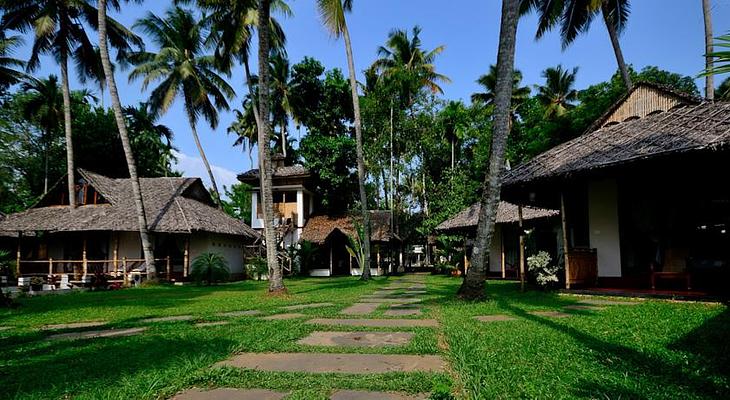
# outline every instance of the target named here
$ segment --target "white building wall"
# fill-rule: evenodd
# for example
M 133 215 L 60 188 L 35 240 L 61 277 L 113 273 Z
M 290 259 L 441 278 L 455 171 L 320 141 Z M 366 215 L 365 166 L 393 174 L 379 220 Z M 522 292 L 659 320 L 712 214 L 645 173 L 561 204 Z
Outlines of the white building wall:
M 244 244 L 241 238 L 229 235 L 200 233 L 193 233 L 190 239 L 190 262 L 192 271 L 192 264 L 196 257 L 206 252 L 218 253 L 224 257 L 228 264 L 230 272 L 233 277 L 240 276 L 243 272 L 243 266 L 244 262 L 243 255 L 243 250 Z
M 589 183 L 588 190 L 589 238 L 591 248 L 597 249 L 598 276 L 603 277 L 621 277 L 621 259 L 619 226 L 617 184 L 614 179 L 607 179 Z

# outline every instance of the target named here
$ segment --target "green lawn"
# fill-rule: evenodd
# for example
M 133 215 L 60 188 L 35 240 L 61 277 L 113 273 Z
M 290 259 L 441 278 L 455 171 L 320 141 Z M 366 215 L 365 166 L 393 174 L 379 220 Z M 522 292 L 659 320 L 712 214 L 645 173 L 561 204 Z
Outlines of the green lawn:
M 436 318 L 442 323 L 440 328 L 411 328 L 415 338 L 408 346 L 376 350 L 315 348 L 297 345 L 295 341 L 322 327 L 304 324 L 302 320 L 266 321 L 256 317 L 235 318 L 230 325 L 198 328 L 190 322 L 143 324 L 137 321 L 143 317 L 192 314 L 200 320 L 218 320 L 214 313 L 252 309 L 276 314 L 280 305 L 331 301 L 339 306 L 300 311 L 313 316 L 334 317 L 343 306 L 356 302 L 358 298 L 390 283 L 386 277 L 365 284 L 353 278 L 287 280 L 292 295 L 284 299 L 265 296 L 265 282 L 244 282 L 214 287 L 152 287 L 101 293 L 83 293 L 22 299 L 18 310 L 0 310 L 0 326 L 14 326 L 11 330 L 0 331 L 0 398 L 65 398 L 98 399 L 166 398 L 187 387 L 249 387 L 278 389 L 293 392 L 289 399 L 326 399 L 332 388 L 405 391 L 415 393 L 448 386 L 460 398 L 678 398 L 728 398 L 730 394 L 730 313 L 724 305 L 646 301 L 636 306 L 611 306 L 601 311 L 571 311 L 575 316 L 559 319 L 536 317 L 526 313 L 533 310 L 554 310 L 577 301 L 578 297 L 533 291 L 521 294 L 514 283 L 496 282 L 489 284 L 490 301 L 471 304 L 453 299 L 460 280 L 434 276 L 427 279 L 429 294 L 425 297 L 423 318 Z M 240 351 L 342 351 L 423 354 L 442 354 L 451 364 L 448 374 L 325 375 L 259 372 L 212 368 L 212 364 Z M 139 336 L 71 341 L 43 341 L 48 333 L 37 330 L 41 325 L 107 319 L 113 327 L 152 326 L 147 332 Z M 484 323 L 473 320 L 472 316 L 505 313 L 519 317 L 514 321 Z M 336 330 L 364 330 L 360 328 L 336 328 Z

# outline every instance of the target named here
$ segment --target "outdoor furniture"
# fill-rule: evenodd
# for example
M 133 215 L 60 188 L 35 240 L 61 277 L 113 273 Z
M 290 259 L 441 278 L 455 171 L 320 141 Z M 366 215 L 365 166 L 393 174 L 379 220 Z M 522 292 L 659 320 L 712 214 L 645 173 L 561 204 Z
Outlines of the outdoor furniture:
M 596 285 L 598 276 L 597 269 L 597 250 L 589 248 L 574 248 L 569 250 L 568 255 L 568 260 L 569 266 L 568 270 L 569 274 L 568 279 L 570 284 L 577 284 Z
M 687 268 L 688 251 L 684 249 L 673 249 L 669 248 L 664 253 L 664 258 L 663 262 L 655 261 L 650 264 L 651 286 L 652 290 L 656 290 L 656 284 L 657 278 L 669 280 L 685 280 L 686 284 L 687 290 L 691 290 L 691 274 Z

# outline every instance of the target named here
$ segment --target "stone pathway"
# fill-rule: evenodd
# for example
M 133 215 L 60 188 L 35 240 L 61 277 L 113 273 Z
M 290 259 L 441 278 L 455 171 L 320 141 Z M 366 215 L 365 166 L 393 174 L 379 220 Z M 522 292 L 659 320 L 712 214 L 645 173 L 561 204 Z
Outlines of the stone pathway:
M 403 332 L 337 332 L 315 331 L 308 336 L 296 342 L 303 345 L 337 347 L 335 346 L 352 347 L 372 347 L 395 346 L 404 345 L 410 342 L 413 336 L 413 333 Z
M 429 355 L 408 355 L 321 353 L 241 353 L 228 360 L 216 364 L 216 366 L 223 366 L 266 371 L 319 373 L 338 373 L 361 374 L 398 372 L 444 372 L 446 363 L 439 356 Z
M 356 303 L 351 306 L 344 309 L 339 314 L 354 315 L 363 315 L 370 314 L 376 310 L 382 303 Z
M 605 307 L 601 307 L 589 305 L 582 305 L 579 304 L 575 305 L 568 305 L 562 308 L 569 310 L 588 311 L 598 311 L 605 310 Z
M 93 327 L 97 327 L 105 325 L 109 322 L 107 321 L 87 321 L 85 322 L 70 323 L 60 324 L 56 324 L 46 325 L 40 328 L 43 330 L 50 330 L 71 329 L 76 329 Z
M 262 314 L 262 312 L 258 310 L 244 310 L 242 311 L 237 311 L 225 312 L 216 314 L 217 316 L 222 317 L 230 317 L 232 318 L 246 316 L 256 316 Z
M 304 304 L 294 305 L 282 307 L 281 308 L 288 311 L 302 310 L 304 309 L 319 308 L 333 306 L 336 304 L 330 303 L 311 303 L 309 304 Z
M 479 321 L 484 322 L 493 322 L 510 321 L 518 319 L 516 318 L 508 315 L 500 314 L 496 314 L 492 315 L 480 316 L 475 316 L 474 318 Z
M 570 314 L 558 311 L 534 311 L 528 313 L 535 316 L 543 317 L 556 318 L 564 318 L 569 317 L 572 315 Z
M 342 326 L 378 327 L 438 327 L 438 322 L 433 319 L 340 319 L 315 318 L 306 322 L 312 324 Z
M 285 313 L 281 314 L 277 314 L 271 315 L 264 317 L 261 318 L 264 320 L 282 320 L 295 319 L 299 318 L 308 317 L 304 314 L 300 313 Z
M 143 332 L 149 328 L 145 327 L 142 327 L 140 328 L 116 329 L 89 331 L 64 333 L 51 335 L 46 338 L 48 340 L 65 340 L 84 339 L 93 338 L 114 337 L 135 335 Z
M 260 389 L 244 389 L 220 388 L 206 391 L 195 389 L 187 390 L 173 397 L 173 400 L 279 400 L 284 398 L 289 393 L 278 392 Z
M 194 324 L 195 327 L 210 327 L 227 325 L 231 322 L 227 321 L 213 321 L 209 322 L 203 322 Z
M 169 322 L 189 321 L 194 319 L 194 316 L 190 315 L 177 315 L 179 316 L 156 317 L 150 318 L 146 318 L 139 321 L 145 323 Z
M 580 301 L 577 303 L 592 305 L 625 305 L 632 306 L 640 304 L 642 302 L 630 301 L 611 300 L 595 299 L 585 299 Z
M 424 400 L 428 398 L 427 394 L 412 395 L 389 392 L 375 392 L 363 391 L 341 390 L 337 390 L 330 398 L 330 400 L 408 400 Z

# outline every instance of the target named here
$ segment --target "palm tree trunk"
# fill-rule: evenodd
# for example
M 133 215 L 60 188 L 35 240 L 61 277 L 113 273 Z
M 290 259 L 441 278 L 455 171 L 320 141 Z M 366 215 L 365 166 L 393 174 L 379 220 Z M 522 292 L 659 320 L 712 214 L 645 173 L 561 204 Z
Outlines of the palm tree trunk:
M 260 124 L 260 119 L 253 86 L 252 78 L 249 64 L 247 56 L 243 62 L 246 79 L 246 82 L 251 99 L 251 103 L 252 109 L 257 127 L 257 129 Z
M 349 30 L 345 23 L 343 25 L 343 34 L 347 56 L 349 75 L 354 111 L 354 121 L 356 137 L 356 147 L 358 171 L 359 191 L 363 224 L 363 230 L 364 236 L 363 240 L 364 266 L 361 266 L 362 273 L 361 280 L 370 280 L 370 221 L 365 186 L 365 171 L 364 158 L 361 117 L 354 61 Z
M 455 166 L 455 138 L 452 138 L 451 143 L 451 169 L 453 170 Z
M 499 44 L 497 60 L 497 79 L 495 91 L 494 130 L 491 146 L 488 170 L 483 185 L 483 190 L 480 203 L 481 207 L 478 220 L 477 233 L 473 251 L 473 261 L 459 290 L 459 296 L 468 299 L 477 299 L 485 297 L 486 275 L 488 268 L 488 254 L 493 236 L 497 209 L 500 199 L 500 179 L 504 166 L 504 155 L 510 128 L 510 113 L 518 15 L 520 0 L 503 0 Z
M 392 214 L 394 205 L 393 198 L 393 193 L 394 161 L 394 123 L 393 116 L 394 112 L 393 107 L 393 102 L 391 98 L 390 117 L 390 177 L 389 181 L 390 191 L 390 204 L 391 216 Z
M 264 229 L 267 261 L 269 272 L 269 293 L 281 293 L 286 292 L 283 280 L 283 272 L 277 257 L 277 248 L 276 233 L 274 229 L 273 195 L 272 190 L 272 171 L 270 146 L 271 124 L 270 117 L 269 64 L 270 34 L 269 24 L 270 8 L 270 0 L 260 0 L 258 6 L 259 40 L 258 62 L 259 68 L 259 117 L 258 131 L 259 167 L 261 199 L 264 209 Z
M 216 181 L 210 165 L 208 161 L 198 135 L 197 131 L 195 118 L 191 111 L 190 111 L 189 107 L 185 107 L 188 109 L 187 113 L 191 129 L 191 133 L 194 139 L 195 143 L 210 179 L 213 193 L 213 197 L 215 202 L 218 207 L 220 207 L 220 193 L 218 189 Z M 192 104 L 192 100 L 190 100 L 186 95 L 185 101 L 187 105 Z
M 287 154 L 287 146 L 286 137 L 287 133 L 286 130 L 286 122 L 282 121 L 281 129 L 282 149 L 282 153 L 286 158 Z
M 702 0 L 704 22 L 705 34 L 705 53 L 709 54 L 714 51 L 713 40 L 713 35 L 712 20 L 710 0 Z M 712 101 L 714 100 L 714 78 L 713 74 L 705 74 L 705 96 L 707 100 Z M 706 56 L 706 70 L 710 71 L 713 65 L 713 58 L 709 56 Z
M 98 23 L 99 45 L 102 65 L 105 74 L 116 122 L 125 156 L 130 178 L 137 216 L 138 226 L 147 272 L 148 280 L 156 280 L 156 268 L 150 239 L 147 226 L 146 214 L 134 157 L 129 138 L 126 125 L 109 55 L 107 43 L 106 6 L 108 0 L 98 0 Z
M 628 69 L 624 59 L 618 36 L 618 33 L 613 23 L 609 19 L 609 15 L 604 6 L 604 8 L 602 13 L 608 32 L 622 78 L 627 89 L 629 92 L 633 87 L 633 86 Z
M 68 73 L 68 55 L 62 52 L 60 62 L 61 66 L 62 90 L 63 103 L 64 125 L 67 159 L 67 180 L 69 200 L 69 204 L 72 209 L 76 207 L 75 189 L 74 174 L 75 170 L 74 163 L 74 157 L 72 137 L 71 112 L 71 103 Z
M 49 158 L 50 138 L 51 130 L 50 126 L 45 126 L 44 150 L 44 194 L 48 192 L 48 186 L 49 178 L 48 174 L 49 168 Z

